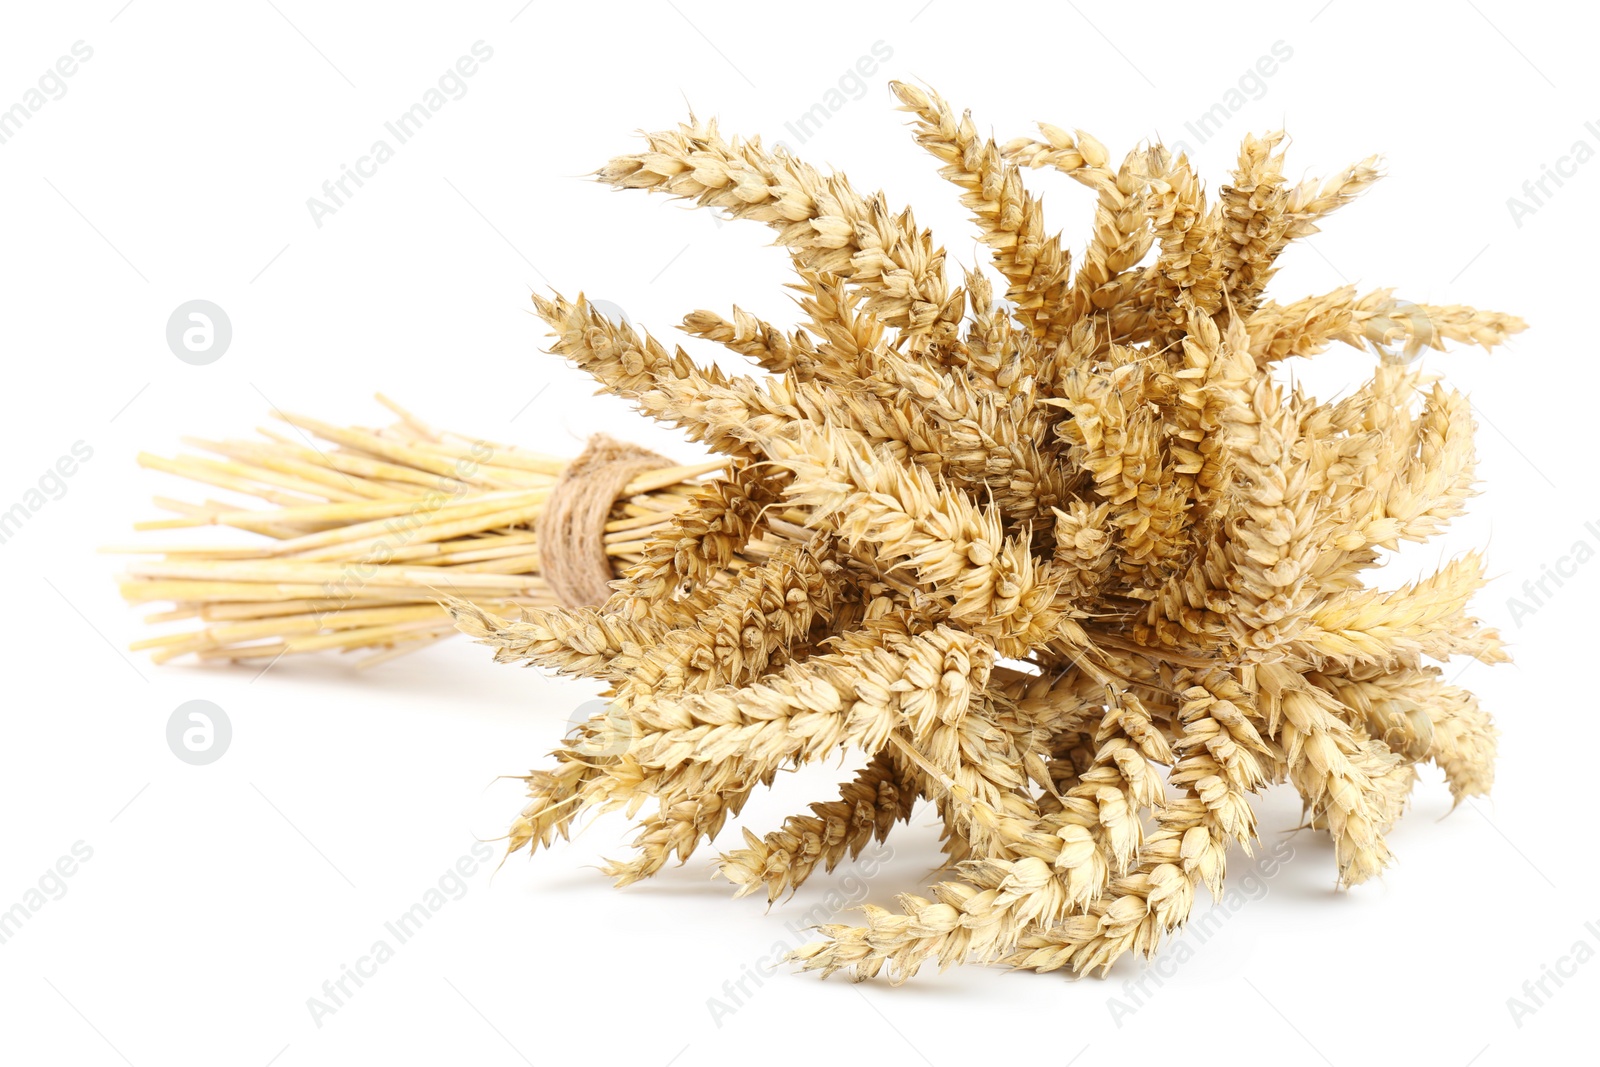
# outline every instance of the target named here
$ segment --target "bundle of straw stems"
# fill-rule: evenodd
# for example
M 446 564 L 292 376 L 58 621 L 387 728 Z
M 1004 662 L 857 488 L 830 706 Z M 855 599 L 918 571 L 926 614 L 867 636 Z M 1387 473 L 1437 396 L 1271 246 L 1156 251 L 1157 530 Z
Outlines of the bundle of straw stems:
M 190 655 L 208 661 L 274 661 L 282 656 L 331 650 L 364 653 L 357 666 L 369 666 L 420 648 L 456 632 L 440 599 L 458 597 L 500 614 L 557 603 L 554 593 L 541 577 L 534 527 L 556 481 L 571 460 L 435 429 L 380 394 L 377 398 L 398 420 L 384 429 L 342 427 L 304 416 L 274 412 L 286 426 L 257 428 L 262 440 L 182 439 L 185 445 L 212 455 L 139 456 L 139 465 L 233 492 L 270 506 L 214 500 L 192 503 L 157 496 L 156 506 L 177 516 L 134 524 L 142 532 L 223 526 L 249 533 L 249 543 L 140 543 L 109 547 L 106 551 L 137 556 L 120 581 L 122 595 L 131 603 L 171 602 L 171 608 L 146 616 L 150 624 L 182 626 L 132 643 L 159 663 Z M 637 560 L 652 535 L 666 527 L 704 478 L 729 464 L 723 459 L 648 471 L 626 484 L 604 527 L 605 553 L 620 567 Z

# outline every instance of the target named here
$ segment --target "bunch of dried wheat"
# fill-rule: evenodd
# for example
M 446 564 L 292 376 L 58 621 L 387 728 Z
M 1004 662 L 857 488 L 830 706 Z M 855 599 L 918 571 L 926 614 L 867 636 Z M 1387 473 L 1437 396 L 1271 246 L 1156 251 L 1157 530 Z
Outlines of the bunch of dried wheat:
M 1262 296 L 1283 250 L 1378 177 L 1372 159 L 1323 182 L 1285 180 L 1281 134 L 1246 138 L 1230 181 L 1209 200 L 1184 157 L 1143 145 L 1115 165 L 1094 138 L 1043 125 L 1042 138 L 997 145 L 935 95 L 894 84 L 917 138 L 960 190 L 1007 286 L 1002 304 L 977 268 L 952 288 L 941 249 L 911 216 L 791 157 L 693 119 L 598 172 L 612 186 L 659 191 L 771 226 L 795 265 L 804 323 L 784 330 L 742 311 L 690 313 L 683 329 L 752 359 L 766 374 L 733 377 L 560 296 L 534 299 L 564 355 L 617 395 L 729 458 L 729 472 L 687 495 L 598 605 L 570 595 L 507 620 L 481 602 L 451 601 L 457 624 L 510 659 L 604 680 L 615 700 L 526 778 L 531 800 L 511 830 L 512 851 L 565 837 L 580 812 L 655 806 L 612 876 L 623 885 L 688 856 L 779 771 L 852 749 L 868 761 L 839 794 L 721 858 L 720 869 L 740 890 L 775 897 L 888 833 L 924 797 L 941 813 L 952 877 L 891 910 L 875 907 L 794 954 L 807 968 L 907 978 L 924 962 L 997 961 L 1032 969 L 1102 970 L 1130 949 L 1147 954 L 1190 914 L 1199 885 L 1219 893 L 1230 844 L 1248 848 L 1257 831 L 1249 798 L 1274 781 L 1291 781 L 1334 844 L 1342 883 L 1364 882 L 1390 859 L 1383 835 L 1401 811 L 1422 759 L 1441 765 L 1457 798 L 1488 790 L 1496 732 L 1470 693 L 1445 682 L 1436 663 L 1456 654 L 1503 662 L 1500 638 L 1466 613 L 1483 571 L 1475 554 L 1395 591 L 1362 584 L 1383 551 L 1432 536 L 1474 492 L 1473 422 L 1467 400 L 1412 368 L 1410 356 L 1453 340 L 1491 347 L 1523 324 L 1509 316 L 1342 290 L 1281 305 Z M 1319 353 L 1337 341 L 1379 352 L 1370 382 L 1333 404 L 1272 381 L 1280 360 Z M 1076 270 L 1021 175 L 1052 166 L 1096 192 L 1095 226 Z

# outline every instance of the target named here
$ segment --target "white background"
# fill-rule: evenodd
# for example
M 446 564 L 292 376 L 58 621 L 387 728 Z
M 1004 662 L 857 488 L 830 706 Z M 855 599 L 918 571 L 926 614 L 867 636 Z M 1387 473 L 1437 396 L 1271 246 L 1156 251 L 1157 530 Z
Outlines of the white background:
M 80 840 L 93 855 L 0 951 L 0 1060 L 86 1064 L 541 1063 L 580 1057 L 645 1065 L 889 1058 L 899 1063 L 1504 1063 L 1587 1058 L 1600 961 L 1586 963 L 1518 1026 L 1506 1002 L 1583 941 L 1600 949 L 1592 818 L 1593 622 L 1600 563 L 1586 563 L 1531 615 L 1508 601 L 1581 542 L 1600 547 L 1592 428 L 1599 380 L 1592 333 L 1600 160 L 1586 163 L 1518 224 L 1506 202 L 1581 141 L 1600 149 L 1600 102 L 1586 8 L 1530 3 L 1047 4 L 650 2 L 315 5 L 301 0 L 7 5 L 0 41 L 0 108 L 11 106 L 80 39 L 94 54 L 0 150 L 4 510 L 80 439 L 94 455 L 0 552 L 7 682 L 0 766 L 0 910 L 17 902 Z M 1005 140 L 1044 120 L 1093 132 L 1118 156 L 1143 137 L 1187 140 L 1212 190 L 1224 181 L 1239 136 L 1287 124 L 1296 179 L 1382 151 L 1391 176 L 1286 258 L 1272 291 L 1284 301 L 1350 283 L 1521 313 L 1533 327 L 1508 349 L 1424 357 L 1474 397 L 1486 493 L 1444 539 L 1409 549 L 1385 582 L 1484 543 L 1497 578 L 1478 603 L 1515 643 L 1513 667 L 1458 666 L 1504 730 L 1495 796 L 1457 809 L 1430 768 L 1391 841 L 1399 860 L 1380 882 L 1336 893 L 1330 848 L 1309 832 L 1285 837 L 1299 814 L 1293 794 L 1275 791 L 1261 807 L 1266 842 L 1289 841 L 1295 857 L 1126 1015 L 1141 963 L 1125 959 L 1105 982 L 964 967 L 895 988 L 775 972 L 727 1015 L 709 1002 L 792 933 L 786 928 L 843 883 L 821 877 L 771 912 L 708 878 L 712 850 L 644 885 L 614 892 L 590 865 L 623 849 L 624 822 L 604 818 L 573 844 L 481 874 L 320 1027 L 306 1005 L 479 840 L 498 836 L 519 805 L 520 783 L 495 779 L 537 765 L 591 687 L 491 665 L 484 650 L 457 639 L 359 676 L 337 658 L 285 660 L 270 670 L 160 666 L 119 650 L 144 632 L 112 581 L 120 562 L 95 550 L 156 513 L 150 495 L 199 493 L 134 466 L 138 450 L 173 454 L 181 435 L 243 434 L 276 405 L 344 423 L 381 421 L 377 388 L 444 426 L 570 455 L 598 428 L 689 459 L 696 453 L 545 354 L 527 294 L 548 287 L 612 300 L 664 336 L 686 310 L 741 306 L 789 322 L 784 259 L 765 229 L 584 181 L 582 175 L 696 108 L 914 205 L 959 262 L 981 256 L 954 195 L 890 108 L 887 77 L 922 78 Z M 318 228 L 306 205 L 480 39 L 494 56 L 397 156 Z M 220 762 L 192 768 L 167 751 L 164 727 L 175 706 L 198 697 L 225 707 L 235 736 Z M 164 343 L 168 314 L 195 297 L 221 304 L 235 331 L 229 351 L 209 367 L 180 363 Z M 926 812 L 893 836 L 894 859 L 870 880 L 871 901 L 921 887 L 937 852 Z M 893 57 L 803 145 L 786 129 L 881 40 Z M 1185 130 L 1280 40 L 1293 56 L 1204 144 Z M 834 767 L 755 800 L 744 821 L 764 832 L 848 775 Z M 1088 192 L 1041 174 L 1051 218 L 1080 249 L 1091 218 Z M 1292 371 L 1322 394 L 1364 377 L 1371 357 L 1343 347 Z

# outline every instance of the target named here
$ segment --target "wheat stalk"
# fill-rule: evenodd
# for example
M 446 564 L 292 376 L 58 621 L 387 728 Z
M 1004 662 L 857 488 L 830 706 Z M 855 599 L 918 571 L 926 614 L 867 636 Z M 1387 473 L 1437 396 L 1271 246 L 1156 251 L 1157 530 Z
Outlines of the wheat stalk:
M 179 627 L 132 643 L 159 663 L 191 655 L 201 660 L 256 661 L 325 650 L 371 652 L 358 663 L 366 667 L 453 635 L 456 627 L 441 601 L 451 596 L 500 613 L 555 606 L 560 600 L 541 575 L 535 527 L 570 460 L 433 429 L 383 396 L 377 398 L 400 418 L 384 429 L 342 427 L 292 413 L 280 417 L 295 433 L 263 427 L 260 441 L 185 441 L 215 456 L 139 457 L 142 466 L 276 505 L 268 508 L 209 500 L 195 505 L 157 497 L 158 506 L 181 517 L 135 524 L 142 532 L 225 526 L 253 535 L 243 543 L 150 541 L 105 549 L 139 557 L 127 565 L 120 589 L 129 603 L 172 602 L 148 622 Z M 623 487 L 603 531 L 604 552 L 621 567 L 640 561 L 655 537 L 690 503 L 704 476 L 727 467 L 725 459 L 684 466 L 669 465 L 638 474 Z

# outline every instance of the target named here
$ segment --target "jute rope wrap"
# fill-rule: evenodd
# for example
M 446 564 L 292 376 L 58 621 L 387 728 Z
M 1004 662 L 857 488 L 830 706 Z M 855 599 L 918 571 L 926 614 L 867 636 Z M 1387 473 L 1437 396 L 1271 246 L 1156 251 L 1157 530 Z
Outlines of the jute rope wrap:
M 607 600 L 614 575 L 605 551 L 604 528 L 617 496 L 628 483 L 644 472 L 675 465 L 660 455 L 599 433 L 591 437 L 584 451 L 561 473 L 535 526 L 541 575 L 565 607 L 596 606 Z

